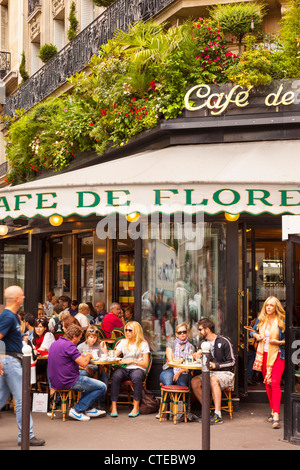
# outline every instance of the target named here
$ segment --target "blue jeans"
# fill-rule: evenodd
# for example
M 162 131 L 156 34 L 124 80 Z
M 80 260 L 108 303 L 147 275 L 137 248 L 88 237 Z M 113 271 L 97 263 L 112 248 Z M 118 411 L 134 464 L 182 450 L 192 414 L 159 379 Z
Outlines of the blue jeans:
M 8 401 L 10 394 L 14 397 L 15 400 L 17 425 L 19 429 L 18 441 L 21 441 L 22 408 L 22 367 L 18 359 L 8 355 L 1 358 L 1 362 L 3 366 L 3 370 L 4 374 L 0 376 L 0 409 L 2 409 Z M 34 437 L 33 428 L 33 423 L 31 415 L 30 417 L 30 439 Z
M 107 387 L 104 383 L 99 380 L 91 378 L 83 374 L 86 371 L 80 371 L 80 375 L 78 379 L 75 384 L 70 389 L 82 392 L 80 398 L 74 408 L 77 413 L 82 413 L 92 408 L 95 401 L 99 399 L 99 400 L 104 403 Z
M 189 386 L 189 382 L 188 373 L 181 373 L 176 383 L 173 379 L 174 375 L 174 370 L 173 368 L 169 368 L 164 370 L 163 370 L 160 375 L 160 382 L 161 382 L 165 385 L 173 385 L 175 384 L 179 386 Z

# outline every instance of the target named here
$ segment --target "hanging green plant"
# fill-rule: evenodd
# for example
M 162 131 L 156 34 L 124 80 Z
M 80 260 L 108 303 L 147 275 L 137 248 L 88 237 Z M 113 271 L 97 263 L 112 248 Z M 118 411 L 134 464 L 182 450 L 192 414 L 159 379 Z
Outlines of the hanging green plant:
M 51 43 L 49 44 L 46 43 L 40 48 L 39 53 L 37 56 L 41 59 L 43 63 L 45 63 L 51 59 L 57 52 L 57 47 Z

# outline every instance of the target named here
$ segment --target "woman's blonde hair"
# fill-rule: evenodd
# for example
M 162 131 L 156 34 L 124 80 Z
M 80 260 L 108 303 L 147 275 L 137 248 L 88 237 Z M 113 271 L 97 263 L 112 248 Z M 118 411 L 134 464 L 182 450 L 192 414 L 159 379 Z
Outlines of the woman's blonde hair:
M 90 307 L 85 303 L 80 303 L 78 307 L 78 312 L 82 312 L 83 309 L 88 308 Z
M 284 309 L 283 308 L 281 303 L 276 297 L 272 296 L 269 296 L 265 301 L 258 317 L 259 321 L 258 326 L 259 327 L 266 321 L 267 317 L 266 310 L 266 306 L 269 301 L 274 301 L 275 305 L 275 312 L 278 318 L 278 325 L 280 329 L 284 332 L 285 330 L 285 318 L 286 314 Z
M 136 321 L 130 321 L 126 324 L 125 329 L 125 337 L 127 340 L 127 348 L 129 351 L 129 343 L 126 331 L 127 328 L 129 328 L 133 330 L 133 336 L 135 340 L 137 348 L 139 351 L 141 348 L 141 343 L 145 340 L 142 328 L 140 324 Z
M 182 322 L 178 324 L 177 325 L 175 329 L 175 333 L 177 333 L 179 328 L 183 326 L 184 326 L 187 331 L 187 333 L 189 332 L 189 328 L 187 323 L 186 322 Z

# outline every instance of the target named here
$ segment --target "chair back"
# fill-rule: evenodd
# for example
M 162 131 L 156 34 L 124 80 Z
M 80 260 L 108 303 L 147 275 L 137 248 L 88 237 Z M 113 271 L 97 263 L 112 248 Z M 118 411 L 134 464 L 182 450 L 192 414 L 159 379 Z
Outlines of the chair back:
M 107 337 L 104 331 L 101 327 L 100 325 L 93 325 L 96 326 L 99 332 L 99 335 L 101 339 L 107 339 Z
M 118 337 L 120 338 L 115 339 L 114 343 L 112 345 L 112 349 L 115 349 L 117 345 L 117 343 L 118 345 L 120 341 L 126 337 L 124 336 L 122 337 Z
M 64 332 L 57 332 L 53 334 L 55 335 L 54 336 L 55 340 L 56 340 L 60 339 L 58 338 L 64 335 Z
M 146 378 L 147 378 L 151 369 L 153 360 L 153 356 L 151 352 L 149 354 L 149 359 L 148 364 L 146 370 Z
M 124 337 L 124 330 L 120 328 L 114 328 L 114 329 L 111 334 L 111 339 L 116 339 L 122 337 Z

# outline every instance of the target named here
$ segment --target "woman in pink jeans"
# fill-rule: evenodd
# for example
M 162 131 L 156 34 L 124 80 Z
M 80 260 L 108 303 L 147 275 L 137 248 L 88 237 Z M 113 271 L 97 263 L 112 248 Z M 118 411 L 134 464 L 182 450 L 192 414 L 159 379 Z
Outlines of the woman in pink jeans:
M 281 396 L 281 379 L 284 371 L 285 363 L 285 312 L 279 300 L 272 296 L 267 298 L 253 328 L 250 336 L 254 337 L 258 342 L 257 352 L 253 368 L 255 370 L 261 371 L 263 375 L 271 410 L 269 421 L 273 423 L 272 427 L 276 430 L 280 428 L 279 420 Z

